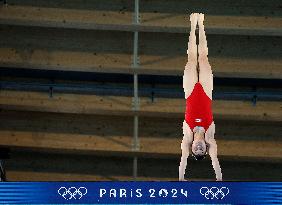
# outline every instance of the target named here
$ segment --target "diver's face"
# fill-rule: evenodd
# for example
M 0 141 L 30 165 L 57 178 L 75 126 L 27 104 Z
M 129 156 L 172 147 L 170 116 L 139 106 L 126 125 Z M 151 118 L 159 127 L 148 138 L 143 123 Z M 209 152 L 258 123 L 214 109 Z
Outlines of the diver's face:
M 205 155 L 206 151 L 206 145 L 204 140 L 202 139 L 195 139 L 192 144 L 192 151 L 194 154 L 195 155 Z

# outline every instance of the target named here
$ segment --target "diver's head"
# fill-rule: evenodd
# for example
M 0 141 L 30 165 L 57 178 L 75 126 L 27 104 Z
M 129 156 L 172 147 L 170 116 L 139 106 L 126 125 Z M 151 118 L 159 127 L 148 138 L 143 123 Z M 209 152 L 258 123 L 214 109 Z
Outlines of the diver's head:
M 205 158 L 207 151 L 207 146 L 205 142 L 205 131 L 203 127 L 196 126 L 193 130 L 194 138 L 192 145 L 192 154 L 196 160 L 200 160 Z

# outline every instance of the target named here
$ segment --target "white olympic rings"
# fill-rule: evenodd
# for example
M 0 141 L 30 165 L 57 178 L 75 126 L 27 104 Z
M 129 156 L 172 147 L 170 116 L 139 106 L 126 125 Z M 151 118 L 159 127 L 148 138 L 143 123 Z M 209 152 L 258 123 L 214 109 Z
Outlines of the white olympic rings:
M 201 195 L 205 196 L 206 199 L 214 199 L 214 198 L 218 199 L 222 199 L 229 194 L 229 189 L 226 187 L 221 187 L 220 189 L 216 187 L 211 187 L 210 189 L 207 187 L 201 187 L 200 192 Z
M 60 187 L 62 188 L 58 189 L 58 194 L 62 196 L 64 199 L 69 200 L 73 198 L 77 200 L 76 195 L 77 195 L 81 196 L 77 199 L 79 199 L 83 198 L 81 197 L 87 194 L 87 189 L 84 187 L 79 187 L 78 189 L 75 187 L 71 187 L 67 189 L 66 187 Z

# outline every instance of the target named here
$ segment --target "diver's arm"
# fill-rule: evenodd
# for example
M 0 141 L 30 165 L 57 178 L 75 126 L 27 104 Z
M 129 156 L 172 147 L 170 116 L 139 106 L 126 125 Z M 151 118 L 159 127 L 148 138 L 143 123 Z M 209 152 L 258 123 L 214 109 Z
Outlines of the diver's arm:
M 211 125 L 208 129 L 205 135 L 205 140 L 208 144 L 209 148 L 208 147 L 208 152 L 210 156 L 212 161 L 212 165 L 214 169 L 217 181 L 222 181 L 222 174 L 221 169 L 217 155 L 217 147 L 216 140 L 214 138 L 215 130 L 215 126 L 213 121 Z
M 0 160 L 0 181 L 6 181 L 5 171 L 4 168 L 4 160 Z
M 183 126 L 183 135 L 184 135 L 182 140 L 181 147 L 182 153 L 181 160 L 179 168 L 179 181 L 185 181 L 184 178 L 184 176 L 187 164 L 187 160 L 189 155 L 189 149 L 191 146 L 193 138 L 193 134 L 191 130 L 187 124 L 185 120 L 184 119 Z

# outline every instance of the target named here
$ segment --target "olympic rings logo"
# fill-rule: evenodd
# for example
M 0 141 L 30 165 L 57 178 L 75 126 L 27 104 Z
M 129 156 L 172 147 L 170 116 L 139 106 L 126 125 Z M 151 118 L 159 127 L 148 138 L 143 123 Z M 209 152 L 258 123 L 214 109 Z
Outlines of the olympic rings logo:
M 58 194 L 62 196 L 64 199 L 69 200 L 73 198 L 77 200 L 76 196 L 79 195 L 79 198 L 78 199 L 80 199 L 85 195 L 87 194 L 87 189 L 85 187 L 81 187 L 77 189 L 76 187 L 71 187 L 67 189 L 66 187 L 60 187 L 62 188 L 58 189 Z
M 210 189 L 207 187 L 202 187 L 200 190 L 200 194 L 204 196 L 205 196 L 206 199 L 212 199 L 216 198 L 217 199 L 222 199 L 229 194 L 229 189 L 226 187 L 221 187 L 220 189 L 216 187 L 211 187 Z

